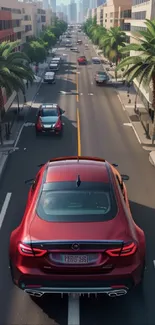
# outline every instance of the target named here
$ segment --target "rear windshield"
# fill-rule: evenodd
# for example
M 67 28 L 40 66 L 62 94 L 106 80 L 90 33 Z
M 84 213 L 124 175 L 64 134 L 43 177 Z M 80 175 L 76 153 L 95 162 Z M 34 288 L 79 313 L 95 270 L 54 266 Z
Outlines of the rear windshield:
M 50 109 L 43 109 L 41 112 L 41 116 L 58 116 L 58 112 L 57 109 L 52 108 Z
M 43 190 L 40 197 L 37 208 L 37 212 L 38 216 L 44 220 L 54 222 L 96 222 L 107 221 L 112 219 L 116 216 L 117 212 L 117 206 L 115 196 L 110 184 L 85 182 L 81 183 L 80 187 L 76 187 L 76 182 L 56 182 L 54 183 L 48 183 L 44 185 Z

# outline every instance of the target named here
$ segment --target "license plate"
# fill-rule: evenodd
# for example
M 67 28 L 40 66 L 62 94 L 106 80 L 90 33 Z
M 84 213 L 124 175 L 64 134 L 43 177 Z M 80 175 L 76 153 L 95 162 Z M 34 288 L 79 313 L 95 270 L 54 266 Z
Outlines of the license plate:
M 66 264 L 87 264 L 89 263 L 89 259 L 87 255 L 63 255 L 63 263 Z
M 46 129 L 50 129 L 51 127 L 51 125 L 44 125 L 45 130 Z

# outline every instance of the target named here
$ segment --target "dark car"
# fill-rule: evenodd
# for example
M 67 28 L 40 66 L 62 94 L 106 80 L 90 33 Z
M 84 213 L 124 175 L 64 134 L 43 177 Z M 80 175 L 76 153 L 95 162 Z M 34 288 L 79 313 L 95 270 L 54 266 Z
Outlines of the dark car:
M 129 290 L 142 283 L 145 266 L 145 234 L 134 221 L 131 214 L 126 187 L 123 181 L 128 179 L 127 175 L 120 175 L 115 167 L 103 159 L 90 157 L 64 157 L 50 160 L 42 166 L 34 180 L 32 180 L 24 215 L 20 225 L 11 233 L 9 255 L 11 273 L 13 282 L 21 289 L 33 296 L 41 297 L 45 293 L 69 294 L 74 293 L 83 294 L 106 294 L 111 297 L 125 295 Z
M 110 79 L 108 75 L 105 71 L 98 71 L 95 75 L 95 80 L 97 85 L 106 84 Z
M 62 134 L 63 126 L 62 120 L 61 117 L 63 113 L 63 110 L 56 104 L 42 104 L 37 115 L 37 119 L 35 124 L 36 134 L 37 135 L 44 133 L 52 133 L 60 135 Z

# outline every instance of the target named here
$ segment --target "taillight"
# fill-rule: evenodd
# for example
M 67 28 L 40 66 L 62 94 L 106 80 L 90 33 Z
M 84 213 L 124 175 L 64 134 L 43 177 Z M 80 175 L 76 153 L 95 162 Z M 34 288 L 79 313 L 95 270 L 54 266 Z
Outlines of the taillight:
M 40 257 L 46 254 L 47 252 L 46 250 L 38 249 L 39 248 L 34 248 L 32 249 L 30 245 L 25 244 L 21 243 L 19 243 L 18 246 L 18 250 L 21 255 L 24 256 L 35 257 L 33 256 Z
M 136 252 L 137 248 L 137 245 L 136 244 L 132 242 L 133 243 L 127 244 L 125 244 L 122 248 L 112 249 L 106 251 L 107 254 L 112 257 L 123 256 L 128 256 L 132 255 Z
M 60 119 L 56 122 L 55 127 L 57 129 L 61 129 L 61 120 Z
M 41 130 L 40 129 L 44 126 L 43 125 L 40 117 L 37 122 L 37 129 Z

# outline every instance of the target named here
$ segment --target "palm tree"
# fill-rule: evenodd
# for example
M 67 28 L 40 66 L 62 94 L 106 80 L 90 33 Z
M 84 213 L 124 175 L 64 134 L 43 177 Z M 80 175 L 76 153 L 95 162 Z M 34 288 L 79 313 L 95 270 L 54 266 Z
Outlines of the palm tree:
M 126 38 L 126 34 L 119 28 L 121 27 L 112 27 L 114 28 L 110 28 L 100 41 L 100 43 L 103 47 L 103 52 L 106 57 L 111 61 L 116 63 L 116 67 L 122 55 L 121 50 L 121 48 L 125 46 Z
M 26 80 L 32 82 L 34 77 L 34 76 L 33 72 L 29 66 L 29 62 L 30 62 L 29 58 L 22 52 L 15 51 L 18 45 L 19 47 L 19 43 L 18 41 L 16 42 L 4 42 L 0 44 L 0 130 L 1 144 L 3 144 L 2 134 L 1 130 L 2 124 L 2 119 L 4 115 L 5 110 L 4 108 L 4 104 L 2 88 L 5 88 L 6 92 L 8 96 L 14 91 L 19 92 L 17 91 L 21 90 L 24 96 L 25 94 L 25 85 L 24 80 Z
M 134 38 L 139 42 L 136 44 L 130 44 L 120 51 L 123 53 L 130 53 L 130 51 L 136 51 L 136 56 L 129 56 L 125 58 L 121 61 L 117 67 L 117 71 L 123 68 L 127 68 L 124 74 L 128 82 L 133 81 L 136 77 L 139 81 L 139 87 L 142 83 L 146 86 L 150 86 L 151 81 L 152 83 L 153 91 L 153 95 L 152 106 L 154 110 L 154 117 L 155 115 L 155 20 L 145 20 L 146 27 L 146 31 L 141 31 L 140 33 L 141 37 Z M 155 117 L 154 122 L 152 140 L 152 144 L 155 139 Z

